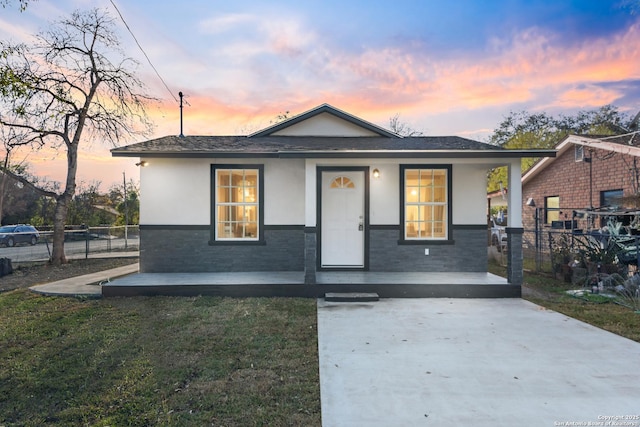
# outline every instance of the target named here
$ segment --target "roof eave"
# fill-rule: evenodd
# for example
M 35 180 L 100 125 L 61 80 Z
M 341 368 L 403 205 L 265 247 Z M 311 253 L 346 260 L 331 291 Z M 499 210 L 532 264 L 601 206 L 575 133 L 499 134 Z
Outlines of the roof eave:
M 113 157 L 175 158 L 258 158 L 262 157 L 277 158 L 402 158 L 406 157 L 429 158 L 519 158 L 542 157 L 555 157 L 556 150 L 392 150 L 328 150 L 300 151 L 273 151 L 267 152 L 227 151 L 121 151 L 115 150 L 111 151 Z
M 565 137 L 561 142 L 556 145 L 556 150 L 559 154 L 563 153 L 575 145 L 581 145 L 588 148 L 592 148 L 640 157 L 640 148 L 635 146 L 631 146 L 620 144 L 612 143 L 602 140 L 606 138 L 599 138 L 587 136 L 583 136 L 570 134 Z M 544 158 L 536 164 L 523 175 L 521 181 L 524 184 L 536 176 L 553 162 L 553 159 Z

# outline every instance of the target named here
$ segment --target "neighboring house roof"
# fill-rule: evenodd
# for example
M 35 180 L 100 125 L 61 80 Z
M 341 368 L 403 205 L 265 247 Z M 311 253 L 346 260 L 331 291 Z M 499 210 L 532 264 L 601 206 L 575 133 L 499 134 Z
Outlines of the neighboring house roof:
M 632 144 L 640 144 L 640 136 L 637 131 L 629 134 L 612 136 L 596 136 L 574 135 L 569 135 L 557 144 L 555 148 L 557 152 L 558 157 L 562 154 L 576 145 L 581 145 L 585 147 L 594 148 L 607 151 L 614 152 L 640 157 L 640 147 Z M 521 180 L 523 184 L 537 175 L 556 160 L 552 157 L 545 157 L 536 163 L 523 175 Z
M 427 157 L 432 158 L 511 158 L 555 156 L 555 150 L 509 150 L 496 146 L 456 136 L 412 137 L 402 137 L 326 104 L 324 104 L 307 112 L 247 136 L 167 136 L 111 150 L 112 155 L 118 157 L 177 157 L 181 158 L 200 157 L 252 157 L 373 158 Z M 339 125 L 334 128 L 346 135 L 328 135 L 322 127 L 329 121 L 333 127 L 337 121 Z
M 491 206 L 496 207 L 500 207 L 507 206 L 508 204 L 507 200 L 508 188 L 504 187 L 502 189 L 487 193 L 487 198 Z
M 98 209 L 113 215 L 118 216 L 120 213 L 114 208 L 109 206 L 103 205 L 94 205 L 94 208 Z

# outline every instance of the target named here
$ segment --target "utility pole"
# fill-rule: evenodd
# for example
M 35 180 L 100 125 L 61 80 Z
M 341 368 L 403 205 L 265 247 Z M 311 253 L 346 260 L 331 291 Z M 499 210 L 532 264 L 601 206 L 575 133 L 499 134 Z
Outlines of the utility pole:
M 184 137 L 183 130 L 183 98 L 184 96 L 182 92 L 180 90 L 179 94 L 180 102 L 179 109 L 180 107 L 180 133 L 179 137 Z
M 124 205 L 125 227 L 124 235 L 125 241 L 125 250 L 129 249 L 128 248 L 128 208 L 127 195 L 126 176 L 124 171 L 123 170 L 123 174 L 124 196 Z

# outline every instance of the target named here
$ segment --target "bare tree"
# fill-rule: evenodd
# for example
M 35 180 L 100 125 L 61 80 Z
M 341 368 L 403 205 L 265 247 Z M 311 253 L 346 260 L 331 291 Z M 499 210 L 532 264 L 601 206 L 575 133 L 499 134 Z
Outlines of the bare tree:
M 398 113 L 389 119 L 389 126 L 390 130 L 398 135 L 405 137 L 419 136 L 423 136 L 423 132 L 414 129 L 409 126 L 405 123 L 400 120 L 400 114 Z
M 5 171 L 10 170 L 12 153 L 15 148 L 21 145 L 21 141 L 18 134 L 12 129 L 5 129 L 4 127 L 0 127 L 0 139 L 2 140 L 4 147 L 4 152 L 0 167 L 0 225 L 4 215 L 4 202 L 6 193 L 7 183 L 11 177 L 6 174 Z
M 270 121 L 270 124 L 277 124 L 284 121 L 289 120 L 287 119 L 291 118 L 290 111 L 289 112 L 288 110 L 283 113 L 281 111 L 280 113 L 276 115 L 275 119 Z
M 144 94 L 144 86 L 134 73 L 137 62 L 125 56 L 119 48 L 120 42 L 114 31 L 114 21 L 105 10 L 94 9 L 86 12 L 75 12 L 68 18 L 53 24 L 50 29 L 38 35 L 32 46 L 3 44 L 0 59 L 0 125 L 26 132 L 25 141 L 36 149 L 48 146 L 64 150 L 67 158 L 67 176 L 61 192 L 42 191 L 42 194 L 56 198 L 53 241 L 52 264 L 66 263 L 64 251 L 64 229 L 70 201 L 75 193 L 79 145 L 94 141 L 107 142 L 114 145 L 123 139 L 148 132 L 152 128 L 147 119 L 145 105 L 152 99 Z
M 18 0 L 20 10 L 22 11 L 26 10 L 29 0 Z M 13 2 L 13 0 L 0 0 L 0 5 L 4 8 L 9 5 L 10 6 Z M 36 0 L 31 0 L 34 1 Z

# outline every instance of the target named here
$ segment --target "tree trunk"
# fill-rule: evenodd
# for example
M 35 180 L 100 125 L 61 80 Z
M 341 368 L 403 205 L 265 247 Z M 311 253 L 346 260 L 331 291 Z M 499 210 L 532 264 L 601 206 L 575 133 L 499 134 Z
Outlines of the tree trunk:
M 76 185 L 75 181 L 77 169 L 77 156 L 78 144 L 74 142 L 67 144 L 67 161 L 68 163 L 66 183 L 64 192 L 56 199 L 56 204 L 54 216 L 53 245 L 53 249 L 51 257 L 51 263 L 55 265 L 65 264 L 67 261 L 64 249 L 64 234 L 69 204 L 75 192 Z
M 10 153 L 8 148 L 3 162 L 3 170 L 0 174 L 0 226 L 4 215 L 4 206 L 5 192 L 7 177 L 6 171 L 9 163 L 9 159 Z
M 70 197 L 66 197 L 65 193 L 56 200 L 56 204 L 54 216 L 53 239 L 53 249 L 51 257 L 51 264 L 58 265 L 66 263 L 67 261 L 64 249 L 64 239 L 65 225 Z
M 2 223 L 4 208 L 5 185 L 6 181 L 6 175 L 3 171 L 1 174 L 0 172 L 0 226 Z

